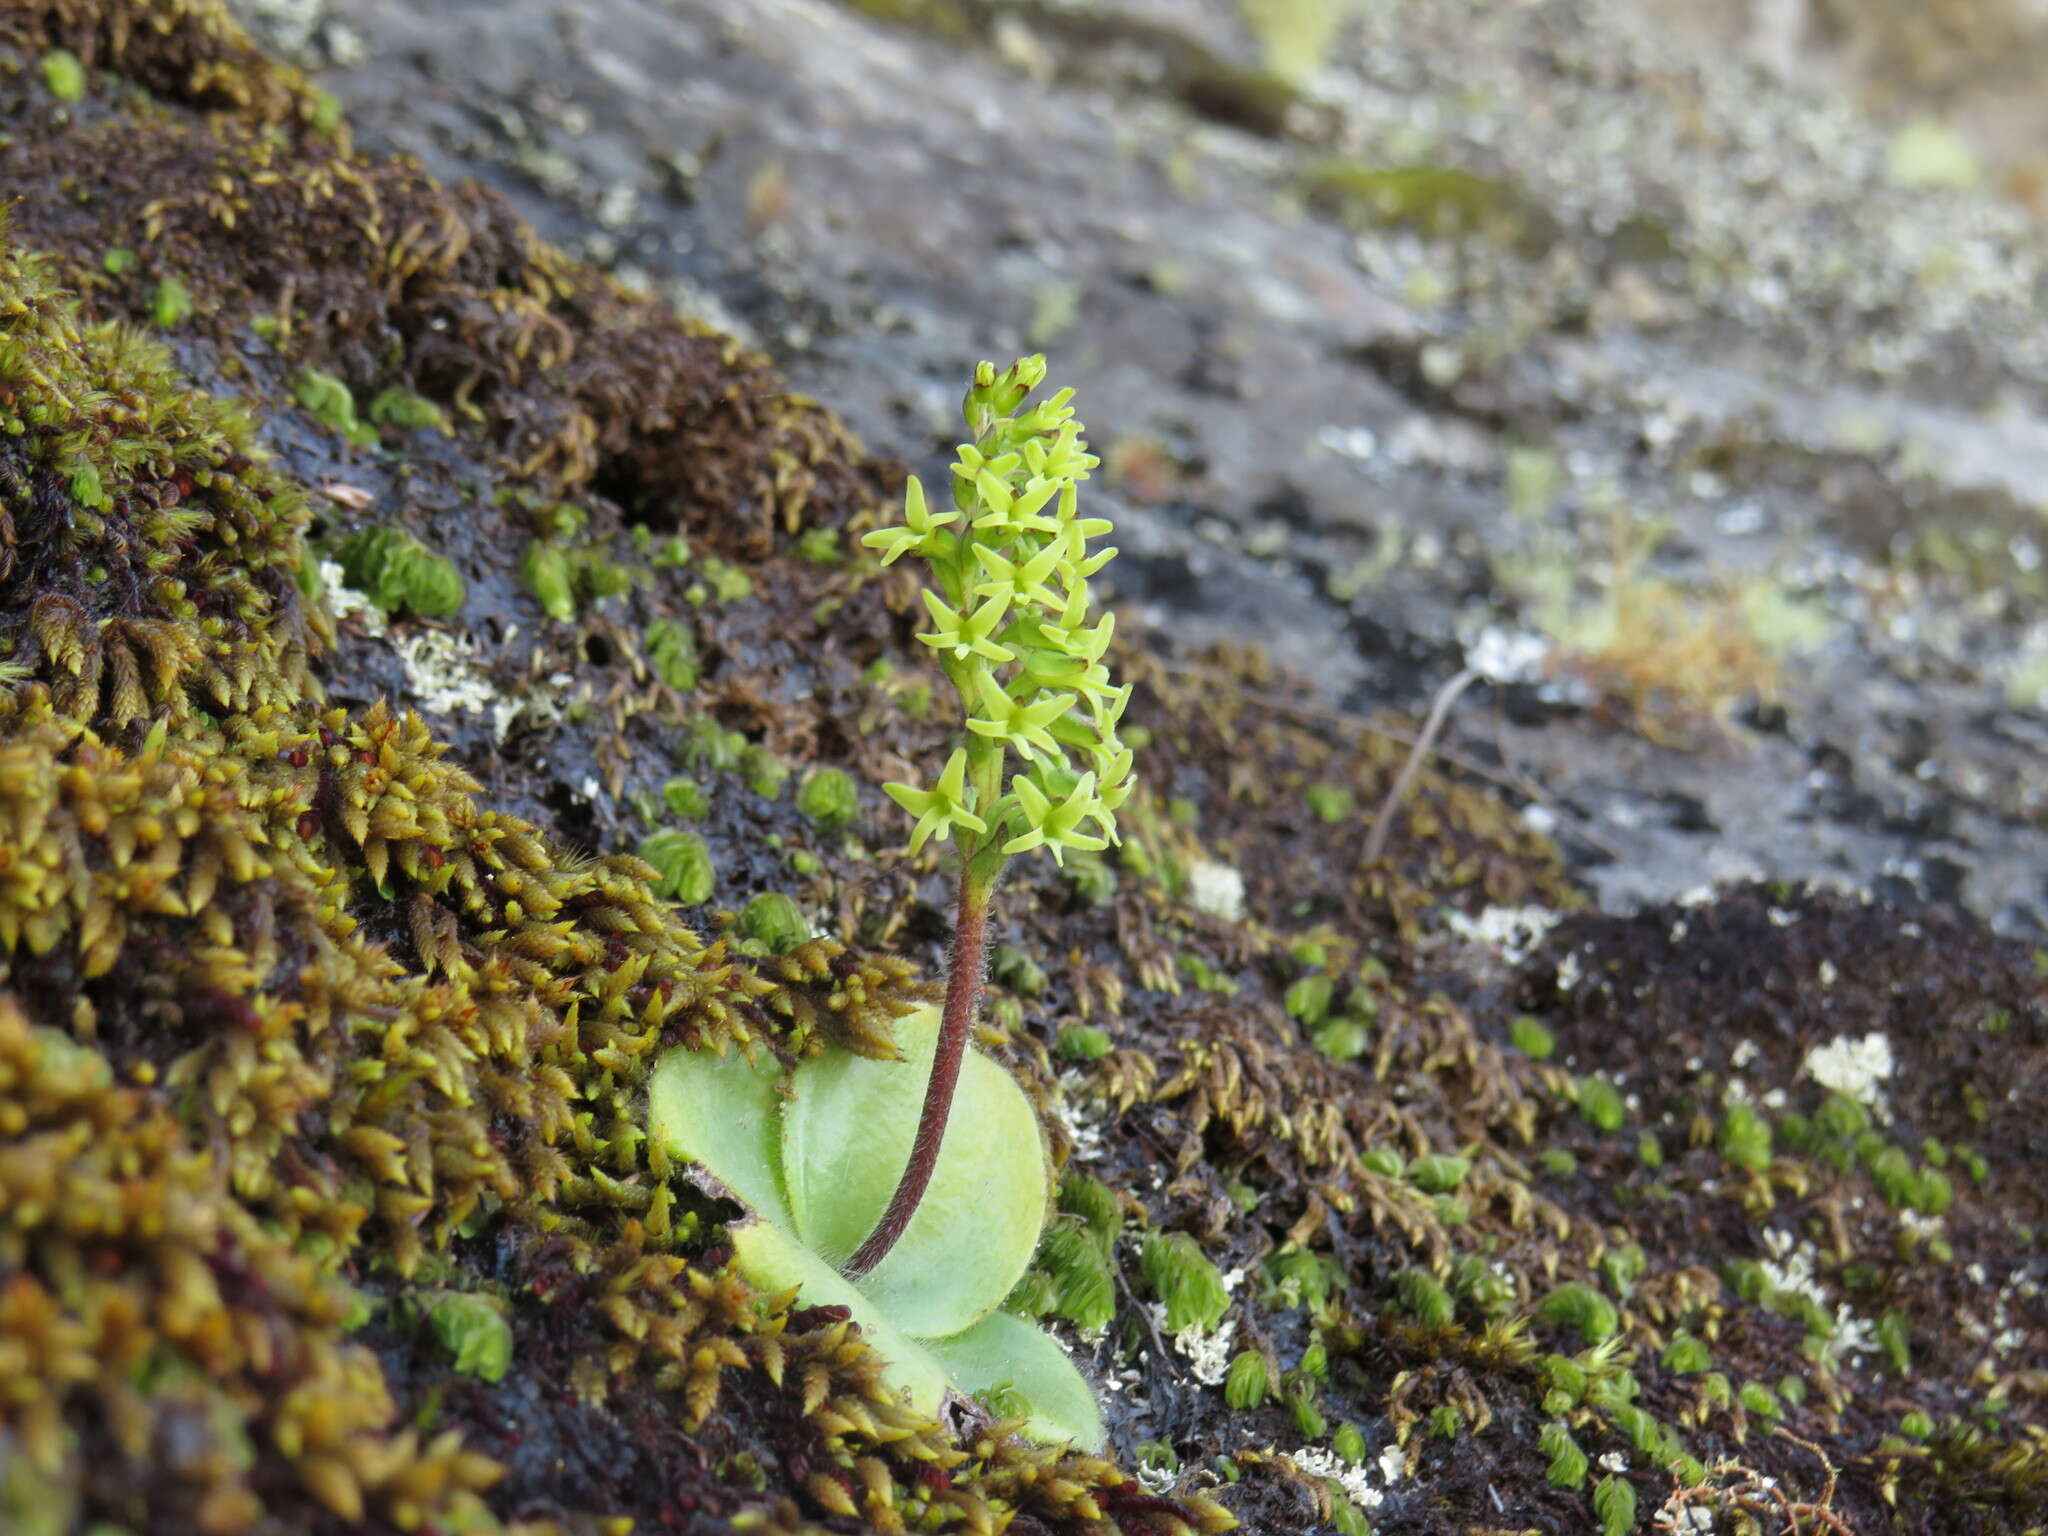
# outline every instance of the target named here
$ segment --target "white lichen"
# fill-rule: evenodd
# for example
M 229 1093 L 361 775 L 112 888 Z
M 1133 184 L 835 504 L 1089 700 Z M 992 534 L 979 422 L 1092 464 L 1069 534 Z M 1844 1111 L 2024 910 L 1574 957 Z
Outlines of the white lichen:
M 481 713 L 501 703 L 501 695 L 475 661 L 476 647 L 472 640 L 436 629 L 419 629 L 398 638 L 395 648 L 406 674 L 410 699 L 419 707 L 438 714 Z
M 1874 1031 L 1859 1040 L 1842 1035 L 1808 1052 L 1803 1069 L 1819 1084 L 1874 1109 L 1882 1105 L 1884 1098 L 1882 1083 L 1892 1076 L 1896 1065 L 1887 1035 Z
M 384 635 L 388 627 L 385 614 L 363 593 L 347 585 L 342 567 L 338 562 L 323 559 L 319 564 L 320 577 L 330 611 L 339 619 L 355 619 L 366 634 L 376 637 Z
M 1188 1362 L 1190 1372 L 1200 1384 L 1217 1387 L 1225 1381 L 1233 1352 L 1231 1347 L 1238 1327 L 1236 1319 L 1225 1319 L 1213 1330 L 1191 1325 L 1177 1332 L 1168 1333 L 1166 1308 L 1163 1303 L 1152 1302 L 1147 1309 L 1155 1324 L 1171 1341 L 1176 1351 Z M 1234 1268 L 1220 1275 L 1226 1296 L 1231 1295 L 1244 1278 L 1245 1270 Z
M 1197 859 L 1188 868 L 1188 900 L 1197 910 L 1230 922 L 1241 921 L 1245 914 L 1245 883 L 1242 873 L 1233 866 L 1212 859 Z
M 1087 1079 L 1079 1069 L 1071 1069 L 1059 1075 L 1060 1092 L 1052 1106 L 1052 1113 L 1072 1143 L 1072 1159 L 1080 1163 L 1099 1157 L 1104 1147 L 1104 1129 L 1110 1114 L 1109 1106 L 1101 1096 L 1090 1091 Z
M 1370 1511 L 1384 1502 L 1384 1492 L 1373 1483 L 1369 1474 L 1364 1468 L 1351 1465 L 1326 1448 L 1291 1449 L 1285 1453 L 1300 1470 L 1311 1476 L 1334 1481 L 1361 1510 Z
M 1474 919 L 1452 909 L 1446 912 L 1446 921 L 1453 932 L 1467 941 L 1496 951 L 1511 965 L 1518 965 L 1528 958 L 1545 936 L 1562 918 L 1562 913 L 1537 905 L 1517 907 L 1490 906 Z

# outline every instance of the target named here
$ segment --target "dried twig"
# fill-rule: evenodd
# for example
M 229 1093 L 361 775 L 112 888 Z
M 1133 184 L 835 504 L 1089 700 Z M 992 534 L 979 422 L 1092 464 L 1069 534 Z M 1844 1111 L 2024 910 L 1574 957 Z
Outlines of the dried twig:
M 1399 807 L 1448 718 L 1450 710 L 1465 690 L 1485 674 L 1468 667 L 1456 674 L 1439 689 L 1421 731 L 1381 805 L 1364 848 L 1363 860 L 1366 865 L 1376 864 L 1383 855 Z

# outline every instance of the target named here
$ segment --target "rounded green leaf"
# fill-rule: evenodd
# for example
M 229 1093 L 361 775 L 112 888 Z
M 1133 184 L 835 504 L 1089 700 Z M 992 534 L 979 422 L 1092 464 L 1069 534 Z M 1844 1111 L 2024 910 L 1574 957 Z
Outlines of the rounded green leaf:
M 1035 1115 L 1018 1084 L 994 1061 L 968 1050 L 932 1180 L 913 1220 L 889 1255 L 861 1281 L 861 1289 L 900 1326 L 920 1339 L 956 1334 L 993 1313 L 1024 1273 L 1039 1239 L 1048 1204 L 1046 1155 Z M 939 1025 L 937 1009 L 923 1008 L 897 1022 L 902 1059 L 894 1063 L 829 1051 L 798 1067 L 783 1124 L 782 1155 L 796 1235 L 829 1262 L 841 1263 L 859 1247 L 884 1210 L 906 1164 L 922 1104 Z
M 810 1249 L 770 1222 L 755 1221 L 730 1229 L 737 1263 L 746 1278 L 765 1293 L 795 1288 L 804 1306 L 845 1306 L 869 1345 L 887 1362 L 882 1376 L 890 1385 L 907 1393 L 912 1408 L 929 1416 L 938 1412 L 947 1384 L 949 1374 L 933 1354 L 902 1332 L 871 1300 Z
M 1092 1389 L 1056 1341 L 1032 1324 L 1007 1312 L 996 1312 L 962 1334 L 927 1342 L 926 1349 L 948 1373 L 956 1390 L 969 1395 L 1007 1388 L 1027 1405 L 1025 1434 L 1050 1443 L 1071 1441 L 1087 1451 L 1101 1448 L 1105 1433 Z
M 707 1050 L 674 1049 L 659 1057 L 649 1081 L 649 1134 L 673 1156 L 701 1164 L 740 1201 L 766 1220 L 787 1227 L 793 1225 L 783 1194 L 779 1163 L 781 1102 L 777 1089 L 782 1073 L 774 1057 L 765 1051 L 752 1063 L 736 1048 L 721 1055 Z

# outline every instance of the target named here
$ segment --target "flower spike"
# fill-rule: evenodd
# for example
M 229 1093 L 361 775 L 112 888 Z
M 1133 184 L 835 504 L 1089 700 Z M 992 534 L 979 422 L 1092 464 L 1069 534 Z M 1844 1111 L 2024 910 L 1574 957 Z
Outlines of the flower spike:
M 961 408 L 972 440 L 959 446 L 950 477 L 954 510 L 934 515 L 916 481 L 908 483 L 903 526 L 865 535 L 887 564 L 912 551 L 928 562 L 933 589 L 923 595 L 934 626 L 918 638 L 936 651 L 966 708 L 967 737 L 932 788 L 888 783 L 886 793 L 916 819 L 909 846 L 914 854 L 933 838 L 954 840 L 960 859 L 955 941 L 942 1019 L 911 1155 L 886 1210 L 843 1267 L 849 1277 L 869 1272 L 889 1254 L 920 1206 L 942 1141 L 977 1010 L 992 894 L 1008 858 L 1041 847 L 1063 864 L 1066 851 L 1098 851 L 1117 840 L 1116 812 L 1132 791 L 1133 755 L 1114 734 L 1131 689 L 1114 682 L 1107 660 L 1115 627 L 1109 615 L 1090 615 L 1088 580 L 1115 556 L 1114 549 L 1090 550 L 1090 541 L 1113 531 L 1108 519 L 1081 516 L 1076 488 L 1100 462 L 1088 449 L 1065 389 L 1027 409 L 1025 400 L 1045 377 L 1044 358 L 1030 356 L 999 372 L 991 362 L 977 366 Z M 1013 749 L 1029 770 L 1011 774 Z

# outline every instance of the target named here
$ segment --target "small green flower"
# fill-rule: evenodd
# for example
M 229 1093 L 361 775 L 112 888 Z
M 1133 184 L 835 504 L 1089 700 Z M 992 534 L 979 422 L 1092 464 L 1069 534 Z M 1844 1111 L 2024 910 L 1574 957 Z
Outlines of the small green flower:
M 955 749 L 936 785 L 930 790 L 920 790 L 909 784 L 889 783 L 883 786 L 885 792 L 918 820 L 912 835 L 909 851 L 915 856 L 928 838 L 936 835 L 943 841 L 957 828 L 983 834 L 988 830 L 986 822 L 972 811 L 971 792 L 965 785 L 967 758 L 964 749 Z
M 926 552 L 939 530 L 958 520 L 958 512 L 948 511 L 935 514 L 929 510 L 921 482 L 914 476 L 907 481 L 905 496 L 905 523 L 900 526 L 876 530 L 863 536 L 863 546 L 883 551 L 880 564 L 887 566 L 907 552 Z
M 1013 660 L 1015 653 L 989 638 L 1006 615 L 1009 604 L 1008 598 L 990 597 L 964 616 L 927 588 L 922 595 L 936 626 L 935 631 L 917 636 L 922 642 L 942 652 L 950 651 L 953 660 L 964 661 L 970 656 L 980 656 L 999 665 Z
M 1006 741 L 1034 760 L 1058 758 L 1059 748 L 1047 728 L 1075 703 L 1075 694 L 1049 694 L 1028 702 L 1010 696 L 985 667 L 977 671 L 974 682 L 985 715 L 970 716 L 966 723 L 970 731 L 989 738 Z
M 1060 482 L 1039 478 L 1030 479 L 1021 492 L 1013 493 L 1006 484 L 987 468 L 976 475 L 975 484 L 982 505 L 989 509 L 972 524 L 976 532 L 991 535 L 1001 541 L 1034 535 L 1059 533 L 1060 523 L 1037 515 L 1061 490 Z
M 1065 600 L 1045 585 L 1048 578 L 1061 569 L 1067 550 L 1057 541 L 1028 557 L 1012 561 L 983 543 L 973 546 L 975 558 L 981 564 L 989 579 L 974 588 L 975 595 L 991 598 L 1000 597 L 1007 602 L 1036 602 L 1053 609 L 1064 608 Z
M 1090 554 L 1087 550 L 1087 536 L 1080 522 L 1066 524 L 1062 534 L 1064 546 L 1063 571 L 1069 580 L 1083 580 L 1096 574 L 1119 553 L 1116 547 L 1108 547 Z
M 1107 650 L 1114 632 L 1114 614 L 1107 614 L 1092 628 L 1082 627 L 1079 619 L 1085 616 L 1087 593 L 1085 582 L 1073 586 L 1070 592 L 1070 605 L 1059 626 L 1044 625 L 1044 634 L 1068 656 L 1090 663 L 1099 663 Z M 1072 597 L 1078 597 L 1081 614 L 1074 614 Z
M 1081 832 L 1079 823 L 1096 814 L 1098 807 L 1093 772 L 1082 774 L 1070 795 L 1055 803 L 1034 781 L 1021 775 L 1011 779 L 1012 789 L 1028 829 L 1003 845 L 1003 853 L 1011 855 L 1044 845 L 1058 863 L 1064 864 L 1064 850 L 1099 851 L 1108 845 L 1106 839 Z

